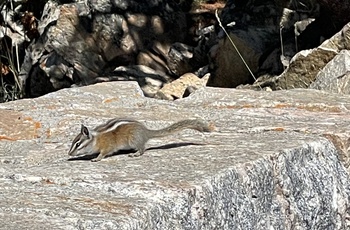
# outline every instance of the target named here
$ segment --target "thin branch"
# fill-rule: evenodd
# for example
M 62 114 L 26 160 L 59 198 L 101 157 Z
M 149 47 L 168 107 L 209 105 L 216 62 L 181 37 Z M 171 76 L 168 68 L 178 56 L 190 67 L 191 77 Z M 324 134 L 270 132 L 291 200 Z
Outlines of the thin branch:
M 251 70 L 241 54 L 231 38 L 226 30 L 223 26 L 221 21 L 218 15 L 218 10 L 216 10 L 215 13 L 215 15 L 218 21 L 219 25 L 223 30 L 229 40 L 236 51 L 240 58 L 243 62 L 249 72 L 255 81 L 257 81 L 256 77 L 255 76 Z M 262 89 L 260 85 L 259 84 L 260 89 Z

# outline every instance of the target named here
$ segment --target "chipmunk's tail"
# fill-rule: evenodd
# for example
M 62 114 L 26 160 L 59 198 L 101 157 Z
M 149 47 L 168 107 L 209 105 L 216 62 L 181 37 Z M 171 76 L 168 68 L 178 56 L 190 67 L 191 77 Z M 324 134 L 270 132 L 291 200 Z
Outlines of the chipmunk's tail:
M 161 137 L 169 135 L 173 133 L 175 133 L 185 129 L 191 129 L 196 130 L 202 132 L 209 132 L 214 131 L 215 127 L 214 124 L 205 122 L 197 119 L 198 120 L 183 120 L 173 124 L 165 128 L 158 130 L 150 130 L 150 133 L 152 137 Z

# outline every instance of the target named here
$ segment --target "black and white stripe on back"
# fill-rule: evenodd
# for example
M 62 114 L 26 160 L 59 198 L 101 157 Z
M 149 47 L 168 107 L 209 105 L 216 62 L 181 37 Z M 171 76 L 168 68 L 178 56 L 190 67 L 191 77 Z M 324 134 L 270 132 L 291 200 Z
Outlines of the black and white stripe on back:
M 121 119 L 115 118 L 117 119 L 111 119 L 106 123 L 98 126 L 93 130 L 100 133 L 104 133 L 109 132 L 115 130 L 118 126 L 126 124 L 135 123 L 139 123 L 138 121 L 129 119 Z

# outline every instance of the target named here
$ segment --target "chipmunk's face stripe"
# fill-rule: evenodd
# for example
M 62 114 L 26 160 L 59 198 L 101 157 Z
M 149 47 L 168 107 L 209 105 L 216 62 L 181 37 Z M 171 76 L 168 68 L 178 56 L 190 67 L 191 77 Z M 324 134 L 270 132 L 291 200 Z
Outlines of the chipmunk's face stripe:
M 135 123 L 137 121 L 129 120 L 124 120 L 116 119 L 112 119 L 105 124 L 97 127 L 96 129 L 95 127 L 95 131 L 102 133 L 104 133 L 109 132 L 114 130 L 118 127 L 125 124 Z
M 68 153 L 68 155 L 75 156 L 82 155 L 85 153 L 79 151 L 83 149 L 93 140 L 87 136 L 82 133 L 81 133 L 76 136 L 76 137 L 73 141 L 70 149 Z
M 73 144 L 71 148 L 68 153 L 68 155 L 72 156 L 76 156 L 86 154 L 88 153 L 84 151 L 80 151 L 80 150 L 84 150 L 86 147 L 92 140 L 82 140 L 84 141 L 79 141 Z
M 77 147 L 77 143 L 81 141 L 80 140 L 82 136 L 81 132 L 80 134 L 77 135 L 73 141 L 68 153 L 68 155 L 73 155 L 74 153 L 75 151 L 76 153 Z

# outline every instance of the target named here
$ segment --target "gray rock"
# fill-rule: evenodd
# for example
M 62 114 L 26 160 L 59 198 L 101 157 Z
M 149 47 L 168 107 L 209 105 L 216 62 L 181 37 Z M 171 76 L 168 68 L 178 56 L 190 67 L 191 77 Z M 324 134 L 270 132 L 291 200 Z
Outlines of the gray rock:
M 261 79 L 256 82 L 251 86 L 247 86 L 246 88 L 260 89 L 260 87 L 269 87 L 275 90 L 284 89 L 307 88 L 315 81 L 318 74 L 322 75 L 322 71 L 331 60 L 336 57 L 337 54 L 343 50 L 349 49 L 350 45 L 349 35 L 350 33 L 350 23 L 348 23 L 339 32 L 329 39 L 325 40 L 319 47 L 308 50 L 304 50 L 296 54 L 291 60 L 289 65 L 281 75 L 272 77 Z M 326 87 L 334 88 L 334 84 Z
M 316 80 L 311 84 L 309 88 L 329 91 L 330 92 L 339 93 L 350 94 L 350 89 L 348 85 L 350 78 L 350 51 L 346 50 L 342 50 L 339 54 L 334 57 L 316 76 Z
M 349 23 L 343 27 L 343 29 L 336 34 L 331 38 L 325 41 L 318 47 L 314 49 L 310 50 L 301 51 L 292 59 L 290 64 L 288 68 L 278 77 L 277 88 L 283 89 L 300 88 L 308 88 L 312 82 L 314 82 L 318 73 L 325 67 L 327 63 L 335 57 L 337 53 L 344 49 L 348 49 L 350 46 L 349 36 L 350 32 L 350 23 Z
M 321 46 L 312 50 L 304 50 L 296 54 L 292 59 L 288 67 L 282 74 L 277 77 L 277 88 L 280 89 L 305 88 L 308 88 L 311 83 L 315 80 L 318 73 L 336 54 L 335 50 L 325 49 Z
M 347 150 L 350 126 L 348 113 L 350 106 L 349 96 L 343 96 L 316 90 L 293 90 L 269 92 L 259 92 L 248 90 L 201 88 L 186 98 L 172 102 L 145 98 L 136 82 L 109 82 L 78 88 L 64 89 L 41 97 L 0 104 L 0 149 L 0 204 L 1 228 L 8 229 L 220 229 L 349 229 L 349 174 L 344 165 L 350 159 Z M 94 126 L 115 117 L 137 118 L 151 128 L 160 128 L 184 118 L 200 117 L 215 122 L 216 131 L 206 134 L 188 130 L 165 138 L 149 141 L 147 153 L 137 158 L 130 158 L 125 155 L 115 155 L 96 163 L 81 159 L 69 159 L 67 153 L 70 143 L 79 130 L 81 122 L 88 126 Z

